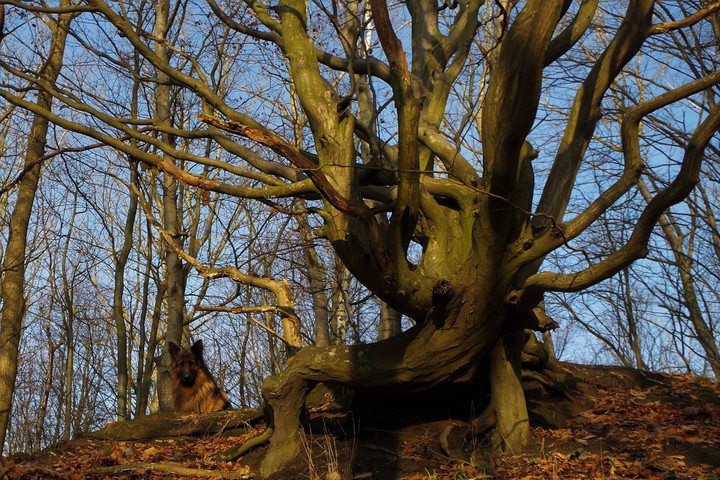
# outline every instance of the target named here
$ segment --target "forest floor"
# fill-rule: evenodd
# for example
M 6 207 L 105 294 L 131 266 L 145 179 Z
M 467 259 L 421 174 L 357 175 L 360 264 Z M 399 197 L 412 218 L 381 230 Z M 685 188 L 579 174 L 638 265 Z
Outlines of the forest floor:
M 528 394 L 534 424 L 532 449 L 523 455 L 475 453 L 469 462 L 454 461 L 442 453 L 438 439 L 447 426 L 464 426 L 461 418 L 404 418 L 401 413 L 379 425 L 371 423 L 345 422 L 307 434 L 304 442 L 305 450 L 296 465 L 282 475 L 274 476 L 272 480 L 307 479 L 314 480 L 375 479 L 446 480 L 499 479 L 696 479 L 720 480 L 720 388 L 717 384 L 683 375 L 642 374 L 630 369 L 563 364 L 561 368 L 578 378 L 585 386 L 569 398 L 561 396 L 532 399 L 531 389 Z M 0 479 L 152 479 L 257 478 L 259 462 L 267 446 L 257 448 L 235 461 L 220 461 L 216 456 L 253 434 L 253 428 L 233 429 L 217 434 L 217 423 L 209 424 L 174 416 L 144 430 L 139 421 L 112 424 L 101 431 L 51 448 L 39 454 L 1 458 Z M 231 425 L 230 417 L 219 416 L 220 421 Z

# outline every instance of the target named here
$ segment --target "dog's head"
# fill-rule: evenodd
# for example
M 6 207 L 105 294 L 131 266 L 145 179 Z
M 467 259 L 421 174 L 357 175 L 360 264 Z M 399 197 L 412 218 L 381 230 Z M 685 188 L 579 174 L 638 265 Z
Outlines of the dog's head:
M 172 371 L 182 385 L 186 387 L 192 387 L 195 382 L 203 361 L 203 347 L 202 340 L 198 340 L 189 348 L 182 348 L 173 342 L 168 342 L 168 347 L 172 363 Z

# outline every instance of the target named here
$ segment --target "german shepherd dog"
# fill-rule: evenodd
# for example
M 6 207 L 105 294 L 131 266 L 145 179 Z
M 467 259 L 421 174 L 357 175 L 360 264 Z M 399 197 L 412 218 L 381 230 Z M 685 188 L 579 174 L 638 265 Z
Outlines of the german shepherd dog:
M 172 362 L 170 371 L 172 380 L 175 408 L 178 413 L 186 414 L 195 413 L 208 413 L 230 408 L 231 404 L 227 395 L 217 384 L 214 378 L 208 369 L 203 357 L 203 345 L 202 340 L 198 340 L 189 348 L 182 348 L 173 342 L 167 343 Z

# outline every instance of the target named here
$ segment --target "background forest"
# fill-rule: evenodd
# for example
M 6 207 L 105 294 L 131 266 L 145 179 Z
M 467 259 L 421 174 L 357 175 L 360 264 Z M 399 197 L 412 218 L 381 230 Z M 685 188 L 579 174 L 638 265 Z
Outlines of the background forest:
M 311 128 L 288 67 L 289 60 L 265 26 L 271 23 L 258 3 L 199 1 L 58 2 L 5 0 L 0 25 L 0 225 L 0 282 L 8 282 L 14 214 L 24 208 L 29 215 L 23 293 L 4 291 L 2 309 L 18 304 L 23 308 L 14 396 L 4 452 L 34 451 L 121 418 L 134 418 L 160 409 L 157 368 L 167 333 L 204 341 L 209 366 L 236 406 L 260 406 L 262 380 L 284 368 L 289 346 L 363 344 L 390 337 L 416 323 L 384 303 L 349 272 L 322 233 L 321 197 L 302 183 L 301 174 L 269 148 L 243 138 L 201 134 L 205 103 L 159 69 L 129 40 L 121 28 L 135 29 L 155 54 L 202 84 L 230 107 L 249 116 L 310 158 L 315 152 Z M 699 181 L 688 197 L 663 213 L 650 238 L 648 255 L 612 277 L 580 292 L 552 292 L 545 294 L 545 311 L 560 327 L 542 336 L 560 360 L 597 364 L 618 364 L 652 371 L 687 372 L 716 379 L 720 373 L 720 227 L 720 138 L 716 133 L 706 148 Z M 653 23 L 669 25 L 650 36 L 608 89 L 564 218 L 580 214 L 622 174 L 624 166 L 620 121 L 627 109 L 717 73 L 720 60 L 718 3 L 702 0 L 655 1 Z M 565 273 L 582 269 L 624 246 L 648 202 L 678 173 L 691 134 L 717 105 L 718 81 L 644 117 L 639 142 L 645 166 L 635 188 L 608 207 L 595 223 L 546 257 L 542 268 Z M 631 1 L 600 1 L 579 44 L 545 68 L 537 114 L 528 139 L 536 151 L 533 208 L 547 179 L 576 92 L 617 31 Z M 468 45 L 468 59 L 451 85 L 439 135 L 480 170 L 483 99 L 491 73 L 488 65 L 525 1 L 478 1 L 478 33 Z M 373 150 L 393 150 L 398 140 L 398 119 L 390 86 L 378 77 L 322 67 L 341 104 L 374 132 L 367 143 L 356 141 L 359 162 Z M 338 38 L 345 9 L 359 12 L 356 55 L 385 58 L 365 3 L 318 1 L 308 3 L 308 34 L 332 56 L 349 49 Z M 169 155 L 181 171 L 232 186 L 225 192 L 200 187 L 111 143 L 111 139 L 152 155 Z M 395 32 L 410 52 L 410 16 L 401 3 L 387 2 Z M 458 4 L 448 1 L 439 12 L 439 31 L 449 32 Z M 39 136 L 42 121 L 29 104 L 44 105 L 47 134 Z M 568 19 L 594 2 L 568 2 Z M 21 185 L 35 175 L 38 186 L 27 198 Z M 161 231 L 175 239 L 185 253 L 172 251 Z M 422 246 L 411 242 L 407 257 L 422 257 Z M 91 14 L 102 3 L 119 16 Z M 292 305 L 298 324 L 287 316 L 286 306 Z

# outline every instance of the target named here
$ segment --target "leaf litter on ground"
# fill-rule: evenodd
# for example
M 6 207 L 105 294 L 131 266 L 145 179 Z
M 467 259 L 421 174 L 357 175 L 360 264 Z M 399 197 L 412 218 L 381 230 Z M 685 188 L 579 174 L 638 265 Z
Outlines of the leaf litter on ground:
M 436 440 L 427 435 L 418 435 L 417 424 L 413 433 L 394 431 L 395 458 L 406 462 L 395 470 L 393 478 L 412 480 L 533 479 L 559 479 L 720 480 L 720 389 L 716 383 L 684 375 L 654 375 L 649 382 L 631 382 L 626 378 L 613 382 L 605 382 L 577 402 L 582 405 L 564 428 L 533 428 L 534 448 L 526 454 L 482 454 L 474 464 L 453 462 L 436 454 Z M 0 465 L 0 479 L 56 479 L 73 480 L 117 478 L 131 479 L 216 478 L 242 478 L 259 477 L 256 463 L 246 462 L 244 458 L 230 462 L 216 460 L 218 454 L 234 446 L 256 432 L 237 436 L 214 435 L 155 439 L 146 441 L 114 441 L 83 438 L 56 446 L 40 454 L 28 457 L 2 458 Z M 379 472 L 373 465 L 357 465 L 357 458 L 349 458 L 355 472 Z M 356 439 L 338 440 L 338 450 L 344 449 L 340 442 L 362 442 Z M 392 453 L 387 448 L 375 445 L 376 451 Z M 348 450 L 356 451 L 364 445 L 353 445 Z M 606 376 L 621 375 L 610 369 Z

